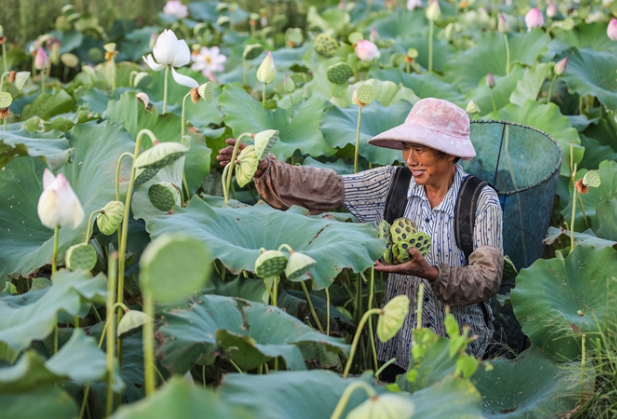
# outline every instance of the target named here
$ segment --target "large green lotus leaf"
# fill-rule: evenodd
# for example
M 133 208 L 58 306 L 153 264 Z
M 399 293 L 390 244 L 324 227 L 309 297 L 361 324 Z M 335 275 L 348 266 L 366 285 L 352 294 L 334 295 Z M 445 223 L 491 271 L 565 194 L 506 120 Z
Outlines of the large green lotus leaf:
M 613 161 L 617 161 L 617 151 L 611 146 L 602 144 L 601 142 L 594 138 L 589 137 L 583 134 L 579 134 L 581 141 L 581 145 L 586 148 L 583 158 L 578 167 L 590 170 L 594 170 L 598 169 L 601 162 L 606 160 Z
M 524 76 L 525 72 L 520 66 L 516 65 L 511 70 L 509 74 L 504 76 L 495 75 L 496 84 L 492 91 L 495 104 L 497 109 L 501 109 L 510 103 L 510 97 L 517 88 L 517 84 Z M 491 96 L 491 90 L 483 80 L 475 90 L 468 93 L 467 96 L 475 102 L 480 107 L 480 115 L 485 115 L 492 112 L 493 108 Z
M 371 28 L 375 28 L 381 38 L 403 38 L 408 36 L 411 34 L 421 32 L 427 25 L 425 15 L 423 10 L 418 9 L 413 11 L 399 10 L 395 13 L 389 13 L 386 17 L 374 20 L 371 24 Z
M 51 262 L 53 242 L 53 230 L 49 229 L 41 224 L 37 214 L 37 203 L 42 190 L 42 177 L 45 166 L 40 160 L 30 157 L 21 157 L 10 162 L 0 174 L 0 223 L 0 275 L 9 275 L 13 276 L 26 275 Z M 63 166 L 59 171 L 65 175 L 82 204 L 86 216 L 83 223 L 76 230 L 60 228 L 58 258 L 61 264 L 69 246 L 85 239 L 88 215 L 93 211 L 101 208 L 110 201 L 115 199 L 115 175 L 117 159 L 121 153 L 133 151 L 134 144 L 129 134 L 119 125 L 107 121 L 101 124 L 88 123 L 76 126 L 65 134 L 73 150 L 71 163 Z M 127 184 L 126 169 L 122 173 L 123 184 Z
M 30 132 L 45 132 L 53 130 L 58 130 L 63 132 L 69 130 L 76 125 L 100 119 L 100 115 L 87 109 L 83 109 L 71 113 L 59 115 L 52 117 L 50 121 L 46 121 L 37 116 L 32 117 L 23 123 L 22 127 Z
M 67 343 L 54 355 L 47 361 L 33 350 L 27 351 L 15 365 L 0 369 L 0 393 L 21 393 L 34 388 L 69 379 L 81 384 L 85 384 L 91 381 L 104 378 L 106 374 L 106 354 L 100 350 L 95 339 L 85 335 L 82 329 L 76 329 Z
M 26 105 L 21 116 L 25 120 L 37 115 L 44 120 L 48 120 L 57 115 L 73 111 L 75 105 L 75 101 L 72 96 L 62 89 L 58 89 L 52 93 L 41 93 L 31 104 Z
M 63 311 L 71 315 L 78 314 L 82 302 L 93 302 L 104 303 L 106 294 L 106 281 L 102 273 L 93 278 L 85 271 L 70 272 L 65 270 L 59 270 L 52 279 L 53 284 L 43 296 L 26 305 L 15 305 L 0 298 L 0 340 L 15 350 L 21 350 L 25 348 L 34 340 L 41 340 L 50 334 L 56 321 L 56 313 Z M 20 297 L 27 301 L 30 293 L 36 293 L 37 290 L 32 290 Z
M 8 418 L 30 419 L 51 418 L 74 418 L 78 417 L 78 408 L 74 400 L 64 391 L 59 388 L 51 386 L 47 386 L 22 394 L 0 394 L 0 404 L 2 407 L 2 416 Z
M 428 26 L 423 26 L 421 33 L 407 36 L 398 43 L 400 52 L 406 53 L 409 48 L 415 48 L 418 52 L 418 56 L 415 61 L 424 68 L 428 68 L 429 54 L 428 32 L 429 32 Z M 443 72 L 445 64 L 452 60 L 455 54 L 454 49 L 446 39 L 438 39 L 437 35 L 437 31 L 435 31 L 433 42 L 433 71 Z
M 506 52 L 502 33 L 489 32 L 473 47 L 457 56 L 451 61 L 445 65 L 445 81 L 456 84 L 463 92 L 476 88 L 481 80 L 490 72 L 496 75 L 506 75 Z M 535 29 L 529 32 L 508 35 L 511 55 L 511 65 L 518 63 L 531 66 L 538 57 L 546 52 L 549 38 L 541 29 Z
M 219 104 L 225 116 L 225 124 L 232 128 L 234 136 L 238 137 L 242 133 L 247 132 L 256 133 L 268 129 L 275 129 L 280 131 L 279 139 L 271 152 L 283 160 L 287 159 L 297 150 L 315 157 L 332 155 L 335 151 L 323 138 L 319 125 L 319 118 L 325 106 L 325 101 L 317 96 L 313 96 L 301 104 L 294 118 L 290 123 L 284 109 L 277 109 L 273 111 L 264 109 L 260 103 L 255 100 L 236 82 L 225 86 L 223 93 L 220 98 Z
M 590 229 L 589 229 L 582 233 L 574 232 L 575 246 L 580 245 L 587 246 L 598 249 L 609 247 L 614 247 L 617 245 L 617 241 L 615 241 L 599 237 Z M 563 242 L 570 243 L 571 239 L 571 232 L 563 228 L 558 228 L 550 226 L 548 230 L 546 238 L 543 241 L 543 243 L 549 245 L 553 243 L 558 239 Z M 610 214 L 606 216 L 613 216 L 614 212 Z M 606 203 L 610 201 L 602 201 Z
M 584 206 L 586 215 L 594 230 L 598 229 L 598 222 L 596 214 L 596 208 L 602 201 L 611 199 L 617 195 L 617 162 L 613 161 L 603 161 L 599 166 L 597 172 L 601 179 L 601 185 L 597 188 L 589 188 L 587 194 L 579 194 Z M 576 209 L 575 224 L 576 230 L 580 231 L 586 228 L 581 207 L 577 201 Z M 566 220 L 570 221 L 572 212 L 572 199 L 570 198 L 567 206 L 562 212 Z M 587 171 L 582 170 L 577 173 L 577 179 L 581 179 Z
M 353 104 L 351 100 L 354 90 L 365 84 L 373 87 L 376 93 L 376 101 L 387 107 L 402 100 L 406 101 L 410 103 L 415 103 L 420 99 L 411 89 L 388 80 L 384 81 L 373 78 L 369 80 L 358 82 L 334 93 L 337 95 L 329 99 L 335 105 L 343 108 L 347 108 Z
M 582 23 L 576 26 L 575 30 L 564 31 L 555 31 L 555 39 L 564 44 L 565 48 L 570 47 L 574 47 L 578 49 L 585 48 L 590 48 L 594 51 L 603 52 L 609 52 L 617 55 L 617 44 L 607 36 L 607 24 L 604 22 L 595 22 L 591 23 Z
M 467 379 L 455 377 L 448 375 L 440 381 L 429 387 L 415 392 L 409 399 L 415 404 L 416 408 L 412 419 L 483 419 L 480 394 L 471 382 Z
M 532 68 L 526 69 L 522 78 L 518 82 L 515 89 L 512 93 L 510 97 L 511 102 L 520 106 L 523 106 L 527 100 L 536 100 L 538 95 L 545 80 L 548 76 L 551 69 L 551 65 L 547 63 L 543 64 L 540 64 Z M 497 82 L 497 87 L 499 86 L 499 82 Z
M 457 86 L 444 82 L 441 77 L 434 73 L 413 73 L 407 74 L 399 68 L 395 68 L 381 69 L 377 67 L 372 67 L 370 73 L 371 77 L 381 80 L 388 80 L 412 89 L 415 94 L 420 98 L 437 98 L 447 100 L 462 107 L 466 107 L 466 99 Z
M 570 90 L 575 92 L 582 96 L 591 95 L 597 97 L 600 102 L 609 109 L 617 109 L 617 82 L 616 78 L 617 64 L 617 58 L 614 53 L 604 52 L 597 52 L 587 48 L 581 49 L 571 49 L 565 54 L 568 58 L 568 66 L 566 72 L 561 76 L 566 82 Z
M 339 222 L 327 217 L 319 219 L 308 216 L 301 208 L 295 207 L 285 212 L 274 209 L 265 204 L 235 209 L 212 207 L 199 198 L 193 198 L 186 208 L 178 208 L 174 214 L 149 218 L 146 222 L 147 229 L 154 238 L 168 231 L 191 231 L 207 243 L 212 250 L 213 256 L 222 261 L 231 272 L 236 273 L 245 270 L 253 272 L 255 261 L 259 255 L 259 248 L 278 249 L 281 244 L 287 244 L 295 250 L 307 254 L 319 263 L 309 271 L 314 285 L 318 289 L 327 287 L 343 268 L 350 268 L 355 272 L 362 271 L 370 267 L 383 251 L 383 242 L 376 237 L 375 229 L 370 224 L 356 224 Z
M 149 397 L 130 405 L 123 405 L 109 418 L 116 419 L 192 419 L 204 417 L 217 418 L 244 419 L 258 418 L 247 410 L 237 407 L 230 403 L 223 400 L 210 390 L 197 387 L 179 377 L 174 377 L 160 389 Z
M 63 136 L 62 132 L 55 130 L 44 133 L 31 133 L 24 129 L 17 131 L 0 131 L 0 167 L 4 167 L 14 158 L 20 156 L 29 156 L 36 157 L 47 163 L 52 170 L 56 170 L 67 162 L 70 154 L 69 143 Z
M 615 197 L 602 201 L 596 208 L 596 213 L 598 221 L 599 227 L 597 231 L 598 236 L 610 240 L 617 240 L 617 197 Z
M 121 42 L 119 48 L 118 61 L 122 60 L 137 61 L 141 60 L 141 57 L 146 55 L 151 52 L 150 45 L 151 35 L 158 35 L 161 31 L 160 27 L 151 26 L 147 26 L 142 28 L 136 29 L 127 34 Z
M 484 416 L 488 418 L 531 419 L 560 418 L 573 409 L 581 401 L 581 363 L 556 363 L 550 359 L 538 348 L 533 346 L 519 355 L 516 359 L 510 360 L 503 357 L 488 361 L 493 368 L 486 369 L 481 366 L 471 380 L 482 395 Z M 590 395 L 594 393 L 595 370 L 588 365 L 584 370 L 583 379 L 585 394 Z
M 413 105 L 406 101 L 400 101 L 388 108 L 376 101 L 363 109 L 360 132 L 360 143 L 359 154 L 372 163 L 382 165 L 388 165 L 397 160 L 402 161 L 402 156 L 400 151 L 375 146 L 368 144 L 368 140 L 375 136 L 404 122 Z M 343 148 L 348 145 L 356 146 L 356 130 L 358 119 L 358 105 L 348 108 L 330 107 L 321 118 L 321 129 L 326 140 L 332 147 Z
M 143 129 L 150 129 L 160 141 L 165 142 L 171 141 L 180 142 L 181 119 L 178 115 L 171 113 L 160 115 L 154 110 L 150 111 L 144 109 L 143 103 L 137 99 L 135 92 L 128 92 L 123 94 L 118 101 L 110 101 L 107 109 L 103 115 L 103 118 L 111 120 L 123 126 L 136 139 L 139 132 Z M 211 151 L 205 144 L 205 139 L 200 135 L 192 134 L 186 126 L 185 135 L 190 135 L 190 149 L 186 156 L 185 165 L 186 178 L 190 194 L 195 193 L 209 172 Z M 141 144 L 149 144 L 149 137 L 143 135 Z
M 74 95 L 79 106 L 88 106 L 93 112 L 97 112 L 99 114 L 103 114 L 107 108 L 108 102 L 111 100 L 119 98 L 124 89 L 119 88 L 114 92 L 102 90 L 94 87 L 83 87 L 83 86 L 74 91 Z
M 528 268 L 521 271 L 517 278 L 517 286 L 511 292 L 511 299 L 516 316 L 522 326 L 523 331 L 530 339 L 533 344 L 541 348 L 545 354 L 557 361 L 569 361 L 581 356 L 581 335 L 594 336 L 602 330 L 610 340 L 614 338 L 606 329 L 606 324 L 617 317 L 617 285 L 614 280 L 615 272 L 617 268 L 617 251 L 611 248 L 596 249 L 586 246 L 578 246 L 565 260 L 555 259 L 537 261 Z
M 537 101 L 527 100 L 522 107 L 511 103 L 500 109 L 497 113 L 493 112 L 487 115 L 486 119 L 502 120 L 524 124 L 545 132 L 552 136 L 560 146 L 563 152 L 563 162 L 560 175 L 570 177 L 569 165 L 570 157 L 570 144 L 574 142 L 574 162 L 580 162 L 583 156 L 584 149 L 580 145 L 580 139 L 578 133 L 571 125 L 567 117 L 563 116 L 560 111 L 558 106 L 552 103 L 544 104 L 539 104 Z M 531 149 L 529 152 L 534 153 Z

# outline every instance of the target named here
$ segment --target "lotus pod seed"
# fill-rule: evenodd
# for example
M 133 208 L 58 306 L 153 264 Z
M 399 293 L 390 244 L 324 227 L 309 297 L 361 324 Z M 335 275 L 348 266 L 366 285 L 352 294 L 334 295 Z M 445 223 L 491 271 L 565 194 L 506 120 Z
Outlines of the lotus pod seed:
M 93 246 L 85 243 L 80 243 L 69 248 L 66 254 L 66 264 L 67 268 L 73 271 L 80 269 L 87 271 L 91 271 L 95 267 L 97 260 L 97 255 Z
M 430 237 L 426 233 L 422 232 L 418 232 L 410 237 L 410 244 L 412 240 L 414 241 L 413 245 L 418 249 L 423 256 L 427 256 L 430 252 L 432 241 Z
M 288 261 L 287 257 L 283 252 L 276 250 L 270 250 L 266 251 L 263 251 L 257 259 L 255 263 L 255 271 L 256 275 L 262 278 L 267 278 L 279 276 L 283 273 Z
M 365 84 L 358 87 L 357 92 L 357 98 L 361 106 L 366 106 L 373 102 L 376 97 L 376 93 L 374 88 L 369 85 Z
M 254 136 L 254 145 L 256 154 L 259 161 L 266 157 L 269 152 L 279 139 L 279 130 L 265 130 L 260 132 Z
M 245 47 L 243 54 L 243 58 L 246 60 L 251 60 L 257 58 L 263 51 L 263 46 L 260 44 L 250 44 Z
M 0 92 L 0 109 L 5 109 L 9 107 L 12 103 L 13 98 L 11 94 L 7 92 Z
M 304 37 L 302 31 L 302 29 L 298 28 L 288 28 L 286 31 L 286 39 L 288 44 L 292 47 L 300 46 L 304 41 Z
M 413 222 L 406 218 L 402 217 L 393 221 L 390 231 L 392 237 L 392 241 L 394 244 L 398 243 L 402 241 L 408 241 L 410 236 L 417 233 L 417 228 Z
M 399 295 L 391 299 L 383 308 L 378 320 L 377 331 L 378 338 L 382 343 L 387 341 L 396 335 L 402 326 L 409 311 L 409 306 L 410 302 L 408 297 L 404 295 Z
M 148 195 L 153 206 L 158 209 L 165 212 L 169 211 L 178 203 L 179 197 L 178 191 L 174 185 L 168 182 L 158 182 L 150 186 L 148 190 Z
M 327 70 L 327 76 L 329 81 L 336 84 L 343 84 L 347 82 L 347 80 L 353 76 L 353 71 L 345 62 L 341 62 L 330 66 Z
M 583 182 L 585 186 L 597 188 L 601 185 L 601 179 L 597 172 L 593 170 L 590 170 L 585 174 L 583 178 Z
M 99 229 L 104 235 L 110 235 L 116 232 L 120 225 L 124 214 L 124 204 L 120 201 L 111 201 L 106 204 L 101 213 L 97 215 L 96 221 Z
M 138 310 L 130 310 L 125 313 L 118 325 L 117 333 L 119 337 L 123 338 L 131 335 L 137 332 L 138 328 L 150 321 L 151 321 L 151 317 L 147 314 Z
M 207 102 L 211 102 L 214 98 L 215 92 L 215 84 L 210 81 L 203 84 L 198 88 L 198 92 L 202 99 L 203 99 Z
M 242 187 L 249 183 L 252 179 L 257 169 L 260 160 L 257 155 L 255 151 L 255 146 L 251 145 L 244 148 L 238 157 L 239 163 L 236 167 L 236 180 L 239 186 Z
M 299 252 L 292 252 L 289 258 L 289 260 L 285 269 L 285 274 L 288 280 L 293 281 L 298 281 L 306 279 L 308 270 L 315 266 L 317 261 L 311 257 L 303 253 Z
M 315 39 L 314 44 L 314 48 L 316 52 L 320 55 L 324 57 L 329 58 L 333 57 L 336 53 L 339 46 L 337 41 L 332 37 L 326 34 L 319 34 Z

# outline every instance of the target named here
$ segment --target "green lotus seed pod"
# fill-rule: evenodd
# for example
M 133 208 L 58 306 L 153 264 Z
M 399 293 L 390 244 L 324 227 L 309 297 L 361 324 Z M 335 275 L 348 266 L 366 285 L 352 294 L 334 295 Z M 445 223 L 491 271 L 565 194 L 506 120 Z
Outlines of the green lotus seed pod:
M 386 393 L 376 396 L 370 398 L 349 412 L 345 419 L 412 419 L 415 409 L 414 403 L 407 399 L 398 395 Z
M 262 278 L 267 278 L 279 276 L 282 274 L 288 261 L 287 257 L 283 252 L 276 250 L 266 250 L 262 248 L 260 256 L 257 259 L 255 263 L 255 271 L 256 275 Z
M 254 142 L 255 152 L 257 156 L 259 161 L 266 157 L 269 152 L 279 139 L 279 130 L 264 130 L 255 135 Z
M 15 79 L 13 83 L 16 88 L 21 91 L 30 77 L 30 72 L 28 71 L 23 71 L 21 72 L 17 72 Z
M 263 46 L 260 44 L 250 44 L 245 47 L 243 54 L 243 59 L 248 60 L 252 60 L 258 57 L 263 51 Z
M 327 77 L 330 82 L 337 84 L 343 84 L 347 82 L 347 80 L 353 76 L 353 70 L 349 66 L 349 65 L 343 62 L 341 62 L 328 67 L 327 72 Z
M 365 84 L 358 87 L 357 92 L 357 97 L 360 102 L 365 105 L 369 105 L 373 101 L 374 101 L 376 97 L 376 93 L 374 88 L 369 85 Z
M 7 92 L 0 92 L 0 109 L 5 109 L 9 107 L 12 103 L 13 98 L 11 94 Z
M 244 148 L 238 157 L 239 162 L 236 166 L 236 180 L 239 186 L 242 187 L 249 183 L 252 179 L 258 167 L 260 159 L 258 157 L 255 151 L 255 146 L 251 145 Z
M 174 162 L 188 153 L 188 147 L 176 142 L 163 142 L 153 146 L 139 155 L 135 162 L 135 166 L 138 170 L 136 171 L 135 186 L 138 186 L 153 178 L 160 169 Z
M 423 256 L 427 256 L 430 252 L 431 247 L 432 243 L 431 237 L 427 234 L 423 232 L 418 232 L 409 238 L 409 245 L 417 248 Z
M 383 238 L 386 242 L 386 248 L 383 254 L 382 258 L 385 263 L 389 264 L 393 263 L 392 238 L 390 230 L 391 226 L 386 220 L 382 220 L 378 227 L 378 238 Z
M 286 37 L 287 44 L 291 46 L 291 47 L 295 47 L 299 46 L 304 42 L 304 38 L 303 34 L 302 29 L 298 28 L 288 28 L 285 33 Z
M 597 172 L 593 170 L 589 170 L 584 176 L 583 179 L 583 183 L 585 186 L 597 188 L 601 185 L 601 179 Z
M 230 18 L 226 16 L 219 16 L 216 22 L 217 25 L 221 27 L 226 28 L 230 26 Z
M 305 83 L 309 80 L 309 76 L 305 73 L 293 73 L 289 76 L 297 86 Z
M 377 327 L 377 334 L 380 341 L 385 342 L 394 337 L 398 332 L 402 326 L 409 311 L 409 298 L 405 295 L 398 295 L 389 301 L 382 309 L 382 313 L 379 317 Z
M 221 13 L 226 11 L 229 9 L 229 5 L 227 3 L 223 3 L 221 2 L 220 4 L 219 2 L 215 8 L 215 10 L 217 13 Z
M 414 59 L 418 57 L 419 53 L 418 53 L 417 49 L 413 48 L 409 48 L 407 52 L 407 56 L 410 58 Z
M 298 281 L 303 280 L 307 278 L 307 273 L 309 269 L 316 265 L 317 261 L 305 254 L 299 252 L 295 252 L 291 251 L 287 265 L 285 269 L 285 274 L 288 280 L 293 281 Z
M 80 243 L 69 248 L 66 254 L 66 264 L 67 268 L 73 271 L 79 269 L 90 271 L 95 267 L 97 260 L 97 255 L 93 246 L 85 243 Z
M 395 260 L 395 264 L 405 263 L 412 260 L 412 256 L 408 253 L 411 246 L 407 241 L 401 241 L 401 242 L 394 244 L 392 248 Z
M 272 25 L 279 30 L 286 26 L 288 22 L 288 19 L 286 15 L 282 14 L 276 14 L 272 19 Z
M 198 89 L 198 92 L 201 98 L 205 100 L 206 102 L 210 102 L 214 99 L 215 91 L 215 83 L 210 81 L 208 81 L 200 86 Z
M 100 214 L 98 214 L 96 220 L 98 227 L 102 234 L 107 235 L 111 235 L 117 231 L 122 221 L 124 213 L 124 204 L 120 201 L 110 201 L 105 206 Z
M 179 194 L 175 186 L 168 182 L 159 182 L 150 186 L 148 190 L 148 195 L 153 206 L 158 209 L 165 212 L 170 211 L 177 203 L 178 205 Z
M 503 267 L 502 280 L 512 278 L 518 275 L 518 272 L 515 266 L 507 254 L 504 258 L 504 263 Z
M 329 58 L 333 57 L 336 53 L 339 46 L 337 41 L 332 37 L 326 34 L 319 34 L 315 39 L 314 44 L 314 48 L 317 53 L 322 56 Z
M 390 231 L 393 243 L 395 244 L 402 241 L 408 241 L 410 236 L 417 233 L 417 228 L 413 222 L 406 218 L 402 217 L 393 221 Z
M 137 310 L 128 310 L 123 316 L 121 320 L 118 325 L 117 333 L 120 338 L 124 338 L 138 332 L 139 327 L 140 327 L 153 319 L 147 314 Z
M 79 58 L 75 55 L 71 53 L 65 53 L 60 56 L 60 58 L 61 62 L 67 67 L 72 68 L 76 68 L 79 64 Z

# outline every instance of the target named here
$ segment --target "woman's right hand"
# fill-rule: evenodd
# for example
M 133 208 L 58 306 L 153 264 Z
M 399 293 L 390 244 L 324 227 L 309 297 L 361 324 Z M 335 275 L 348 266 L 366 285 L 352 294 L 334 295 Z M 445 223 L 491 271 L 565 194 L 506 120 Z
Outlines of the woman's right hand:
M 219 152 L 216 158 L 220 163 L 221 166 L 225 167 L 229 163 L 231 159 L 233 154 L 233 150 L 236 143 L 236 140 L 232 138 L 228 138 L 225 142 L 228 146 L 219 150 Z M 259 178 L 267 167 L 268 163 L 267 159 L 262 159 L 259 164 L 257 170 L 254 175 L 254 177 Z M 246 143 L 240 142 L 238 146 L 239 151 L 238 154 L 246 147 Z M 240 163 L 238 159 L 236 163 Z

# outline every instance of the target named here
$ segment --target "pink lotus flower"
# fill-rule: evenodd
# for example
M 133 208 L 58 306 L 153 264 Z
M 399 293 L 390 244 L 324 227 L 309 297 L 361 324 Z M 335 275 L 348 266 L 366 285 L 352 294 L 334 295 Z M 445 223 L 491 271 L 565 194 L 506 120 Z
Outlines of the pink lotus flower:
M 210 48 L 202 47 L 198 53 L 191 56 L 192 63 L 191 69 L 202 72 L 205 77 L 212 78 L 214 72 L 221 72 L 225 70 L 223 64 L 227 59 L 226 55 L 220 54 L 219 47 L 215 46 Z
M 550 3 L 547 8 L 546 13 L 547 16 L 551 18 L 554 18 L 557 14 L 557 8 L 555 4 L 556 3 Z
M 372 61 L 372 60 L 380 57 L 380 53 L 377 47 L 373 42 L 366 40 L 359 40 L 357 44 L 355 52 L 358 58 L 362 61 Z
M 613 18 L 610 22 L 607 29 L 607 34 L 610 39 L 614 41 L 617 41 L 617 19 Z
M 541 12 L 538 9 L 534 7 L 526 14 L 525 18 L 525 22 L 528 30 L 535 28 L 541 28 L 544 24 L 544 19 Z
M 82 222 L 84 218 L 84 211 L 78 198 L 74 192 L 65 176 L 61 173 L 56 177 L 46 168 L 43 175 L 43 186 L 44 190 L 39 199 L 37 207 L 37 212 L 42 224 L 49 228 L 62 227 L 68 227 L 75 230 Z
M 187 6 L 182 4 L 181 1 L 175 0 L 169 0 L 164 7 L 163 13 L 167 15 L 176 17 L 180 19 L 188 17 L 188 11 Z
M 421 8 L 423 5 L 422 0 L 408 0 L 406 4 L 406 7 L 408 11 L 412 11 L 413 10 L 417 7 Z
M 554 69 L 556 75 L 560 75 L 564 73 L 567 69 L 568 57 L 566 57 L 561 60 L 555 64 Z
M 46 69 L 49 65 L 49 58 L 48 56 L 45 52 L 43 48 L 39 47 L 39 48 L 34 59 L 34 65 L 37 70 L 41 70 Z

